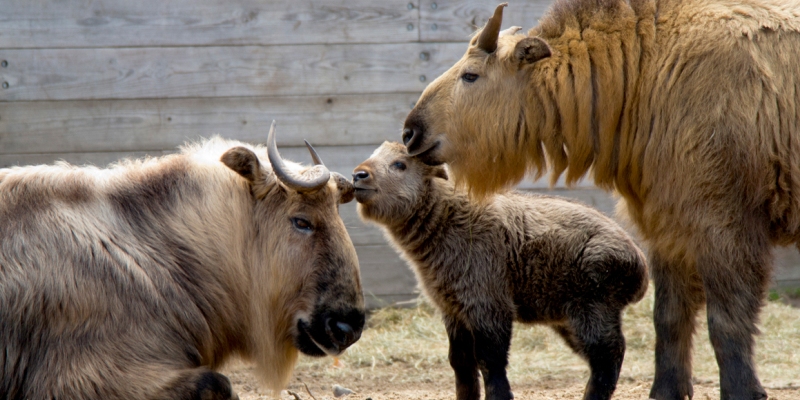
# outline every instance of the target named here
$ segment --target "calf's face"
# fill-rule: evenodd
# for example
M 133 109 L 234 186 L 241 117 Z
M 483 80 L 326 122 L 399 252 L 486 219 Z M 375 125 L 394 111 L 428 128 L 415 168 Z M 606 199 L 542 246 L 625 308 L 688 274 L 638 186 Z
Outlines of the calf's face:
M 389 223 L 403 219 L 413 214 L 421 196 L 426 192 L 425 186 L 429 184 L 431 179 L 438 178 L 447 179 L 447 173 L 444 166 L 429 166 L 420 160 L 409 155 L 402 144 L 394 142 L 384 142 L 368 159 L 355 168 L 353 175 L 353 184 L 355 197 L 359 204 L 358 209 L 362 217 L 379 222 Z

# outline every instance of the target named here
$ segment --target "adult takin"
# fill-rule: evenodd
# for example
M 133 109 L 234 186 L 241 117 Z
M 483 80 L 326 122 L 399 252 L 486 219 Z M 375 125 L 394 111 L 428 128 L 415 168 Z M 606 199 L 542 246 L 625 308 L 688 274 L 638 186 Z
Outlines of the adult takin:
M 588 361 L 591 372 L 584 399 L 609 399 L 614 392 L 625 352 L 625 342 L 621 327 L 621 313 L 626 306 L 642 298 L 648 285 L 646 262 L 643 254 L 621 227 L 594 209 L 563 198 L 510 192 L 494 196 L 483 202 L 471 202 L 466 192 L 456 189 L 443 166 L 430 166 L 408 155 L 402 144 L 386 142 L 356 168 L 352 177 L 360 216 L 381 226 L 390 242 L 412 267 L 425 294 L 441 312 L 450 343 L 449 360 L 455 372 L 457 400 L 475 400 L 480 398 L 479 370 L 483 378 L 486 399 L 513 399 L 506 373 L 513 321 L 544 324 L 553 328 L 576 353 Z
M 796 0 L 557 0 L 528 34 L 518 34 L 518 26 L 500 32 L 503 4 L 480 33 L 473 37 L 464 56 L 427 87 L 406 119 L 403 138 L 409 152 L 432 164 L 449 163 L 455 180 L 479 198 L 517 183 L 528 173 L 538 177 L 550 168 L 552 182 L 565 171 L 568 184 L 589 174 L 598 186 L 620 192 L 622 200 L 617 208 L 637 226 L 648 248 L 655 289 L 655 376 L 649 397 L 660 400 L 692 398 L 691 348 L 698 310 L 706 305 L 709 334 L 719 368 L 722 400 L 762 400 L 768 397 L 756 374 L 753 355 L 757 318 L 768 288 L 772 266 L 771 246 L 800 243 L 800 28 L 800 2 Z
M 152 159 L 123 161 L 106 169 L 65 165 L 20 167 L 0 170 L 0 345 L 0 398 L 11 399 L 236 399 L 228 378 L 214 371 L 234 353 L 255 362 L 265 383 L 275 390 L 286 384 L 299 351 L 314 356 L 339 354 L 359 338 L 366 318 L 355 249 L 338 214 L 338 204 L 353 200 L 352 185 L 341 175 L 328 171 L 309 146 L 317 166 L 305 167 L 280 159 L 272 127 L 266 148 L 218 138 L 185 147 L 180 153 Z

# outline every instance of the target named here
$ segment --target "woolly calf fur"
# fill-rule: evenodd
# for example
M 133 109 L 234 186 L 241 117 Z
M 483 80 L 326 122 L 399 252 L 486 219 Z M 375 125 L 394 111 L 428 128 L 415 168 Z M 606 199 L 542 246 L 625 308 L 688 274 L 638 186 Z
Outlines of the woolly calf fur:
M 615 389 L 625 350 L 625 342 L 621 330 L 621 312 L 627 305 L 642 299 L 648 284 L 646 263 L 643 254 L 625 231 L 613 221 L 590 207 L 562 198 L 513 192 L 495 195 L 484 202 L 472 202 L 464 191 L 453 187 L 444 166 L 430 166 L 408 155 L 401 144 L 386 142 L 354 170 L 354 188 L 360 216 L 381 226 L 392 245 L 411 265 L 425 294 L 442 313 L 450 342 L 450 362 L 455 372 L 457 399 L 479 399 L 478 371 L 482 373 L 487 399 L 511 399 L 512 395 L 505 373 L 513 321 L 542 324 L 552 327 L 576 353 L 588 361 L 592 372 L 584 398 L 609 399 Z

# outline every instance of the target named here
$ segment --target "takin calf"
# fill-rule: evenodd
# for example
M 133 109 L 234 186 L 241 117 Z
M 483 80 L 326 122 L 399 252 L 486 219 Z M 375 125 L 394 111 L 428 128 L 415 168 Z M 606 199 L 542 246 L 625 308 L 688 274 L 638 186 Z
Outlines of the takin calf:
M 493 197 L 486 203 L 474 203 L 451 183 L 443 166 L 429 166 L 407 154 L 402 144 L 386 142 L 354 170 L 353 179 L 360 217 L 381 225 L 392 244 L 412 266 L 425 294 L 442 313 L 450 343 L 449 361 L 455 372 L 457 400 L 478 399 L 480 395 L 478 371 L 483 375 L 486 399 L 513 399 L 505 371 L 514 320 L 526 323 L 543 323 L 553 328 L 575 352 L 588 361 L 592 373 L 583 399 L 609 399 L 614 391 L 625 352 L 625 341 L 621 329 L 621 313 L 624 307 L 643 298 L 648 284 L 646 262 L 642 253 L 627 234 L 613 221 L 591 208 L 563 198 L 511 192 Z
M 342 176 L 327 170 L 312 150 L 316 165 L 309 168 L 281 160 L 271 129 L 267 148 L 217 138 L 184 149 L 178 154 L 148 160 L 123 162 L 107 169 L 61 165 L 0 169 L 0 399 L 236 399 L 228 379 L 214 370 L 235 354 L 254 360 L 266 384 L 276 390 L 287 382 L 298 351 L 311 355 L 339 354 L 358 339 L 364 325 L 365 313 L 355 249 L 338 214 L 338 204 L 352 200 L 352 184 Z

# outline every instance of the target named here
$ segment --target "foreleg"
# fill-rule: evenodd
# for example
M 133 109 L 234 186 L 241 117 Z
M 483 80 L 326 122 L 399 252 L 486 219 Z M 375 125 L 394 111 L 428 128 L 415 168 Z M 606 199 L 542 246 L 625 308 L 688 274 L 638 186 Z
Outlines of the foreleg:
M 456 396 L 457 400 L 479 400 L 480 396 L 480 388 L 478 364 L 475 355 L 475 343 L 472 333 L 464 325 L 451 316 L 445 316 L 444 320 L 447 331 L 449 342 L 449 362 L 455 373 L 456 385 Z
M 697 313 L 704 301 L 702 283 L 696 271 L 684 263 L 666 260 L 654 251 L 650 258 L 650 263 L 655 289 L 654 322 L 656 336 L 655 357 L 655 378 L 649 397 L 658 400 L 682 400 L 693 397 L 691 360 L 692 338 L 694 333 Z

